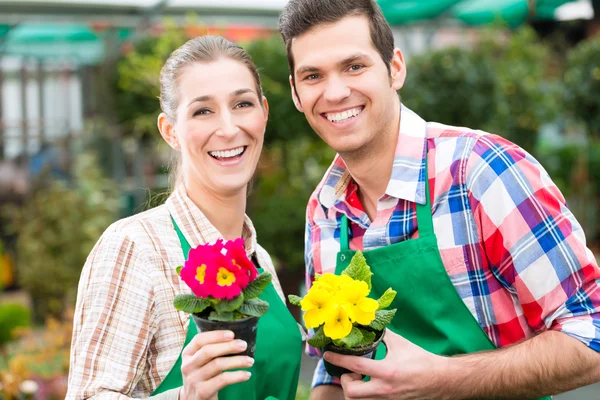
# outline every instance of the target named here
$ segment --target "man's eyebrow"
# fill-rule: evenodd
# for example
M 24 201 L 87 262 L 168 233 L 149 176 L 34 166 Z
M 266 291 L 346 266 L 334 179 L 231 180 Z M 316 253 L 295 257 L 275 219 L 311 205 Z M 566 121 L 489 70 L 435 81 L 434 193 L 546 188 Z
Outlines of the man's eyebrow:
M 355 53 L 337 63 L 338 66 L 344 66 L 363 59 L 371 59 L 368 55 L 364 53 Z M 320 68 L 313 66 L 302 66 L 297 69 L 296 73 L 298 74 L 320 72 Z
M 299 74 L 301 74 L 309 72 L 318 72 L 321 70 L 317 67 L 311 66 L 303 66 L 298 69 L 296 73 Z

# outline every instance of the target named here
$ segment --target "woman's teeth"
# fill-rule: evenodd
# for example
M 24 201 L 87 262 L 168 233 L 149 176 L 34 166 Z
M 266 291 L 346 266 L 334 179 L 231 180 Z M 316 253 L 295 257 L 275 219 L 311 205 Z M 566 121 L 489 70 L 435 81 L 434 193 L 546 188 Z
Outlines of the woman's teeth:
M 240 155 L 244 152 L 246 147 L 244 146 L 243 146 L 238 148 L 230 150 L 222 151 L 212 151 L 208 153 L 212 156 L 212 157 L 220 159 L 229 158 L 235 157 Z

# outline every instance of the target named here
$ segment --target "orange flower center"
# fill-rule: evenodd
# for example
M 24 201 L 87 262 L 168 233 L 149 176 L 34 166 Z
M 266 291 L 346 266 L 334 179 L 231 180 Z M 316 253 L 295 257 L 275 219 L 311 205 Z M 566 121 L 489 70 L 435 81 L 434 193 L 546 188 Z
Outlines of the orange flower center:
M 204 282 L 206 274 L 206 270 L 207 266 L 204 264 L 203 264 L 197 268 L 196 275 L 196 279 L 200 284 L 204 284 Z

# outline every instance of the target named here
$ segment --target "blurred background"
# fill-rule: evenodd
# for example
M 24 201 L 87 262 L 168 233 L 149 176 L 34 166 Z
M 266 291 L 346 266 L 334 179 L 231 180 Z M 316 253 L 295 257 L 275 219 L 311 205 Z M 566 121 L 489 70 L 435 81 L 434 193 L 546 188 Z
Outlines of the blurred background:
M 245 46 L 260 69 L 265 91 L 271 106 L 265 146 L 247 211 L 256 225 L 259 241 L 272 255 L 286 293 L 301 293 L 304 279 L 303 250 L 305 204 L 333 156 L 290 102 L 286 52 L 276 32 L 277 17 L 287 0 L 0 0 L 0 399 L 63 399 L 66 391 L 73 305 L 80 271 L 92 246 L 109 223 L 164 202 L 170 149 L 162 141 L 156 127 L 159 70 L 169 53 L 189 38 L 210 33 L 224 36 Z M 378 0 L 409 63 L 407 84 L 400 92 L 404 103 L 428 120 L 481 129 L 503 135 L 525 148 L 541 161 L 568 200 L 569 205 L 586 231 L 589 246 L 598 255 L 600 248 L 600 0 Z M 298 398 L 306 398 L 315 361 L 305 358 Z M 600 399 L 600 385 L 555 397 L 559 399 Z M 299 318 L 297 306 L 290 310 Z

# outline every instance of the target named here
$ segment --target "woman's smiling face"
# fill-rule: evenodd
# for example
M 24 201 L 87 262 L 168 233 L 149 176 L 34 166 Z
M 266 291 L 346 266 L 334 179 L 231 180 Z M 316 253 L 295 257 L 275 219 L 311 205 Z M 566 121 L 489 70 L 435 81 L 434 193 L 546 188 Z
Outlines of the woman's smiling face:
M 229 58 L 220 58 L 209 63 L 197 62 L 184 68 L 178 79 L 178 104 L 175 122 L 173 128 L 181 150 L 183 175 L 186 185 L 200 185 L 202 189 L 222 195 L 229 195 L 245 189 L 253 175 L 261 153 L 268 116 L 267 100 L 258 93 L 255 81 L 247 66 L 240 62 Z

